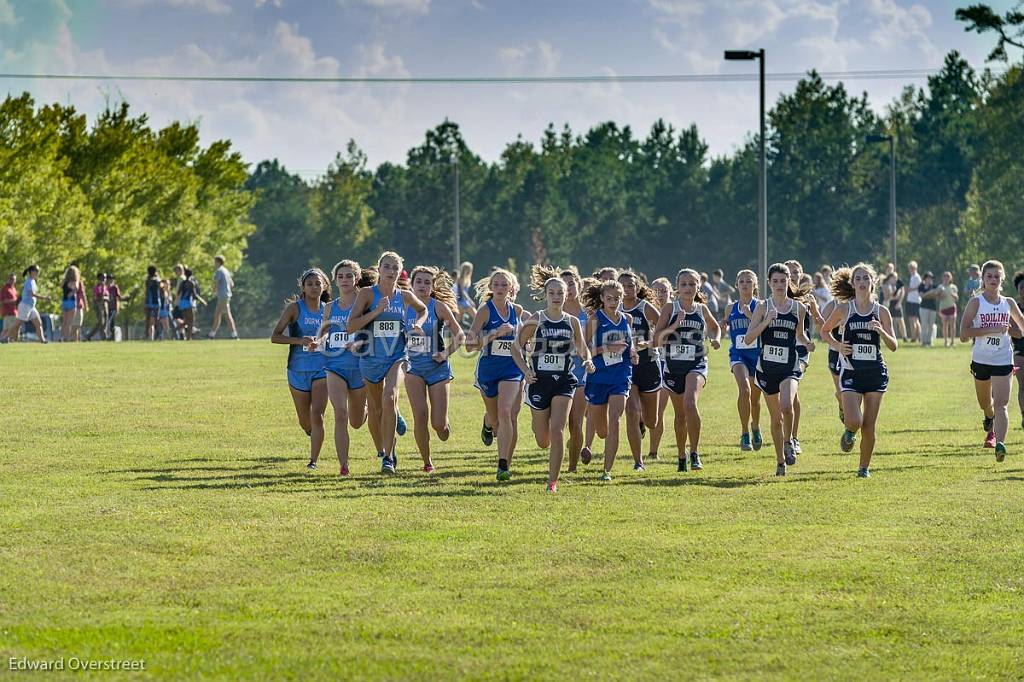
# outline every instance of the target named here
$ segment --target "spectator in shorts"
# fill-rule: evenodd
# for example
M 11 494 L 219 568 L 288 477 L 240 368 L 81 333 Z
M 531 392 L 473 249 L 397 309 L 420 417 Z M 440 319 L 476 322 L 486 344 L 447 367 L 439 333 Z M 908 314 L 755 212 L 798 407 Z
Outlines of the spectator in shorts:
M 127 301 L 131 300 L 131 295 L 123 295 L 116 283 L 116 278 L 114 274 L 108 274 L 106 278 L 106 283 L 108 291 L 108 309 L 109 309 L 107 326 L 108 330 L 107 340 L 113 341 L 115 337 L 114 331 L 121 301 Z
M 908 331 L 912 341 L 922 342 L 921 335 L 922 331 L 920 318 L 921 296 L 920 288 L 922 280 L 918 273 L 918 266 L 916 262 L 911 260 L 908 264 L 909 278 L 906 285 L 905 298 L 905 314 Z
M 102 339 L 106 340 L 109 294 L 106 285 L 106 277 L 105 273 L 100 272 L 97 277 L 97 282 L 92 289 L 92 297 L 94 309 L 96 313 L 96 324 L 86 335 L 85 340 L 89 342 L 98 331 Z
M 964 284 L 963 291 L 968 301 L 981 289 L 981 284 L 980 267 L 976 264 L 970 264 L 967 269 L 968 277 Z
M 183 274 L 184 278 L 179 284 L 177 293 L 179 306 L 181 313 L 181 322 L 186 340 L 192 340 L 195 329 L 195 309 L 197 302 L 206 305 L 206 301 L 201 297 L 198 284 L 195 279 L 191 269 L 184 268 Z
M 37 280 L 39 269 L 37 265 L 32 264 L 22 273 L 25 280 L 22 290 L 21 299 L 17 308 L 16 319 L 12 327 L 4 330 L 0 336 L 0 340 L 13 338 L 17 338 L 21 326 L 25 323 L 31 322 L 39 341 L 45 344 L 47 341 L 43 332 L 41 318 L 36 306 L 36 300 L 49 300 L 49 297 L 38 294 Z
M 84 324 L 84 318 L 89 309 L 88 300 L 83 279 L 80 274 L 78 282 L 78 286 L 76 294 L 76 309 L 75 314 L 72 320 L 72 335 L 75 341 L 81 341 L 81 330 Z
M 79 270 L 74 264 L 66 269 L 61 286 L 61 342 L 67 342 L 76 341 L 73 330 L 73 324 L 78 308 L 78 293 L 81 286 L 81 278 Z
M 17 320 L 17 309 L 19 300 L 19 296 L 16 286 L 16 273 L 10 273 L 3 288 L 0 291 L 0 308 L 2 308 L 3 331 L 10 330 L 15 324 Z
M 903 316 L 902 302 L 905 291 L 902 281 L 898 279 L 895 272 L 890 272 L 884 279 L 882 289 L 882 302 L 889 309 L 893 324 L 894 334 L 901 340 L 906 341 L 907 337 Z
M 155 265 L 149 265 L 147 269 L 147 275 L 144 284 L 145 340 L 154 340 L 156 336 L 156 329 L 158 325 L 161 305 L 161 279 Z
M 955 343 L 958 334 L 957 319 L 957 308 L 958 288 L 953 282 L 952 272 L 947 271 L 942 274 L 942 283 L 938 285 L 937 290 L 939 294 L 937 301 L 942 334 L 944 341 L 944 346 L 952 347 Z
M 169 280 L 165 279 L 160 281 L 159 304 L 158 315 L 161 331 L 160 338 L 164 340 L 171 339 L 171 304 L 172 296 Z
M 222 315 L 226 317 L 231 333 L 231 338 L 237 340 L 238 336 L 230 305 L 234 283 L 231 273 L 225 266 L 225 258 L 221 255 L 214 256 L 215 269 L 213 276 L 213 286 L 217 300 L 211 329 L 208 336 L 210 339 L 214 339 L 220 326 Z
M 938 307 L 938 297 L 939 293 L 936 286 L 933 273 L 929 271 L 924 274 L 924 276 L 918 290 L 921 300 L 919 311 L 920 333 L 920 339 L 922 347 L 931 347 L 935 336 Z

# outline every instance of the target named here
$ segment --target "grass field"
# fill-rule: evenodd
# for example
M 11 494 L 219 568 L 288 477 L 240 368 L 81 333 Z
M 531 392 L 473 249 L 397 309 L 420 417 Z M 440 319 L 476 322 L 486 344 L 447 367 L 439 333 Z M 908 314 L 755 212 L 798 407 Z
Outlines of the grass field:
M 262 341 L 154 344 L 14 345 L 0 348 L 4 413 L 0 516 L 0 670 L 7 674 L 8 658 L 145 659 L 145 676 L 268 679 L 331 678 L 705 678 L 1020 678 L 1024 669 L 1024 493 L 1024 442 L 1014 401 L 1007 461 L 997 465 L 983 440 L 965 350 L 907 348 L 889 357 L 892 380 L 882 411 L 872 479 L 855 479 L 856 454 L 840 455 L 836 446 L 840 428 L 821 350 L 803 387 L 802 458 L 785 479 L 775 479 L 772 449 L 742 454 L 736 445 L 735 390 L 724 351 L 713 354 L 711 380 L 702 400 L 704 472 L 677 474 L 671 435 L 646 473 L 633 474 L 625 441 L 612 483 L 600 483 L 598 463 L 563 478 L 558 495 L 545 495 L 546 454 L 535 447 L 524 408 L 519 453 L 508 485 L 494 482 L 495 451 L 479 444 L 480 405 L 465 358 L 456 367 L 452 412 L 453 438 L 435 454 L 436 474 L 419 474 L 411 433 L 399 442 L 404 468 L 396 478 L 382 478 L 365 429 L 354 438 L 352 480 L 338 480 L 332 445 L 326 445 L 318 472 L 305 470 L 307 440 L 296 424 L 284 377 L 284 349 Z

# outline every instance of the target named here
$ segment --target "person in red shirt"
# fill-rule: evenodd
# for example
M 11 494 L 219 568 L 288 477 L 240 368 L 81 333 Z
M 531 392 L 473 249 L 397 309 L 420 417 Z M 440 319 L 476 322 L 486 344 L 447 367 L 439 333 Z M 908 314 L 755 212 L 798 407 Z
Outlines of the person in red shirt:
M 16 319 L 19 296 L 16 286 L 16 275 L 12 272 L 8 277 L 5 284 L 0 292 L 0 307 L 2 314 L 3 323 L 2 328 L 6 330 L 14 326 Z

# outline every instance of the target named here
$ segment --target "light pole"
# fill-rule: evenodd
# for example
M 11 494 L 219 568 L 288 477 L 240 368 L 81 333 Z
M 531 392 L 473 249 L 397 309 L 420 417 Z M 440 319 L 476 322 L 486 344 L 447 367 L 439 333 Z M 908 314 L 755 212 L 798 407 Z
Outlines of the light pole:
M 765 49 L 760 49 L 756 51 L 740 50 L 726 50 L 723 57 L 727 60 L 759 60 L 760 74 L 759 82 L 760 86 L 760 129 L 759 152 L 759 188 L 758 197 L 759 219 L 758 258 L 759 276 L 762 288 L 767 289 L 767 198 L 765 141 L 766 133 L 765 90 Z
M 451 162 L 453 166 L 454 188 L 454 232 L 453 247 L 454 271 L 458 274 L 461 263 L 460 226 L 459 166 L 458 153 L 456 152 L 451 155 Z
M 875 134 L 865 136 L 865 143 L 873 143 L 888 142 L 890 159 L 890 224 L 891 246 L 891 258 L 894 266 L 898 266 L 897 259 L 896 220 L 896 172 L 895 139 L 893 135 Z

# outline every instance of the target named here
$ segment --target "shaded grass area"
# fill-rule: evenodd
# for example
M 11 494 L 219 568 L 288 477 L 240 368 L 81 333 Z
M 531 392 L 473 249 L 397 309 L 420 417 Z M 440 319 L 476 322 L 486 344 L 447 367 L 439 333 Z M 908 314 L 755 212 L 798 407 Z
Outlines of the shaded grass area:
M 493 479 L 496 452 L 479 444 L 480 402 L 472 386 L 472 364 L 460 358 L 452 391 L 453 439 L 435 450 L 436 475 L 420 474 L 411 434 L 400 440 L 401 475 L 382 479 L 365 429 L 353 438 L 352 480 L 338 480 L 329 439 L 316 472 L 305 471 L 307 439 L 297 426 L 284 378 L 284 353 L 267 342 L 5 346 L 0 353 L 7 416 L 0 483 L 0 653 L 5 673 L 8 657 L 142 658 L 151 677 L 207 676 L 236 678 L 379 677 L 613 678 L 695 675 L 741 677 L 1016 677 L 1024 667 L 1022 491 L 1024 460 L 1019 419 L 1011 409 L 1010 456 L 999 466 L 985 449 L 965 350 L 905 348 L 889 358 L 892 380 L 882 410 L 873 479 L 856 480 L 856 454 L 838 453 L 840 427 L 822 352 L 816 353 L 802 395 L 804 456 L 786 479 L 775 479 L 773 451 L 739 452 L 734 386 L 724 351 L 712 355 L 711 381 L 702 398 L 704 472 L 677 474 L 671 435 L 645 474 L 632 473 L 625 441 L 611 485 L 598 482 L 599 465 L 563 477 L 558 496 L 545 495 L 546 454 L 535 447 L 524 407 L 513 481 L 500 486 Z

